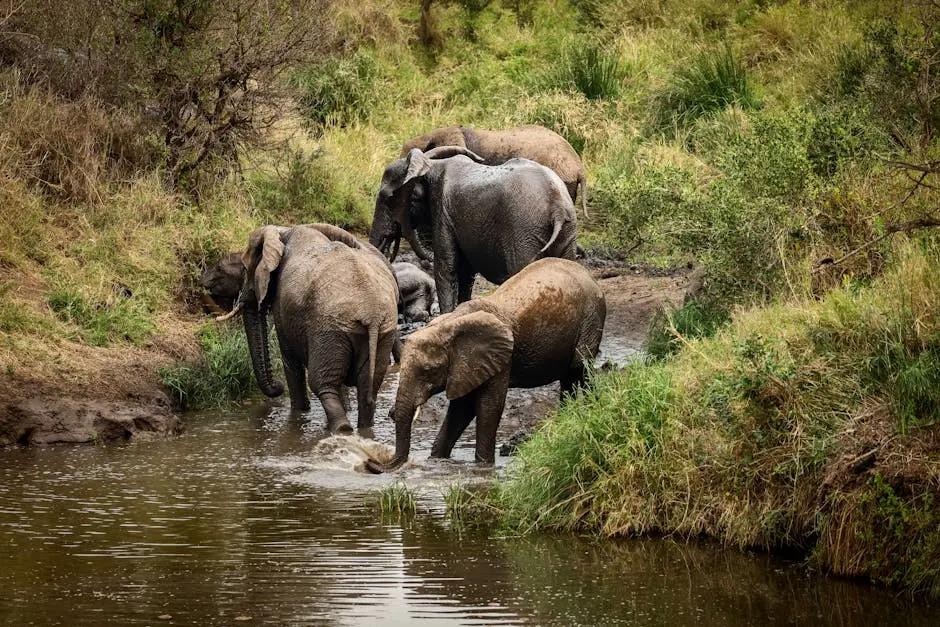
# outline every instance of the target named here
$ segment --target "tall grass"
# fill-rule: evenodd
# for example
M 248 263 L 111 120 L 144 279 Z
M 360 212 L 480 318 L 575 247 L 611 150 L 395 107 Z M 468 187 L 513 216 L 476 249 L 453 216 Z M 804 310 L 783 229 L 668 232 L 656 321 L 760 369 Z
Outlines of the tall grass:
M 678 69 L 669 85 L 659 97 L 659 121 L 661 125 L 672 124 L 681 127 L 687 126 L 700 117 L 723 109 L 732 104 L 746 110 L 759 106 L 759 100 L 752 86 L 748 72 L 729 44 L 717 49 L 700 52 L 688 65 Z
M 795 547 L 811 551 L 819 567 L 940 594 L 940 529 L 934 502 L 938 498 L 937 395 L 940 384 L 940 248 L 935 243 L 907 249 L 897 268 L 865 290 L 848 287 L 821 300 L 777 305 L 738 314 L 711 339 L 691 340 L 670 361 L 628 367 L 623 373 L 599 376 L 594 389 L 560 406 L 558 414 L 521 447 L 509 481 L 496 486 L 490 502 L 504 510 L 504 519 L 517 528 L 591 531 L 611 535 L 657 532 L 695 537 L 703 533 L 739 547 Z M 884 520 L 896 535 L 893 540 L 876 531 Z M 892 553 L 902 540 L 906 550 Z M 889 484 L 878 477 L 895 477 Z
M 235 325 L 220 327 L 214 323 L 207 323 L 199 330 L 198 335 L 203 351 L 203 357 L 196 362 L 161 368 L 159 372 L 164 384 L 171 392 L 173 399 L 180 408 L 190 410 L 223 405 L 244 398 L 257 388 L 255 381 L 245 333 Z M 275 336 L 272 331 L 270 349 L 272 357 L 272 368 L 275 373 L 280 372 L 279 355 Z
M 621 93 L 622 83 L 626 75 L 626 69 L 616 51 L 599 41 L 585 42 L 581 41 L 572 45 L 567 54 L 566 63 L 567 76 L 576 89 L 590 100 L 615 99 Z

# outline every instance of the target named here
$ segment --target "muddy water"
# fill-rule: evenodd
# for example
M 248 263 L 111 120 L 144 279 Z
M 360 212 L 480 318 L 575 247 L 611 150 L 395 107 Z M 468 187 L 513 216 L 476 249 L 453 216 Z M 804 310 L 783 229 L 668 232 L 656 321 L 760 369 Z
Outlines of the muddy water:
M 413 464 L 396 477 L 376 477 L 355 472 L 358 456 L 339 441 L 324 440 L 319 412 L 301 419 L 279 404 L 258 401 L 241 408 L 187 416 L 188 432 L 178 439 L 129 446 L 11 450 L 0 453 L 0 623 L 12 625 L 243 624 L 365 625 L 380 624 L 538 624 L 542 625 L 826 623 L 837 624 L 940 624 L 940 610 L 862 585 L 808 574 L 795 562 L 661 540 L 594 543 L 581 537 L 504 538 L 493 530 L 454 527 L 443 518 L 440 489 L 454 482 L 491 478 L 493 471 L 472 468 L 472 432 L 459 443 L 454 462 L 427 463 L 428 443 L 436 427 L 433 410 L 418 424 Z M 370 492 L 393 480 L 404 480 L 420 494 L 423 513 L 408 522 L 383 517 L 367 504 Z M 375 439 L 392 442 L 392 426 L 384 419 L 376 424 Z M 504 425 L 501 440 L 516 427 Z

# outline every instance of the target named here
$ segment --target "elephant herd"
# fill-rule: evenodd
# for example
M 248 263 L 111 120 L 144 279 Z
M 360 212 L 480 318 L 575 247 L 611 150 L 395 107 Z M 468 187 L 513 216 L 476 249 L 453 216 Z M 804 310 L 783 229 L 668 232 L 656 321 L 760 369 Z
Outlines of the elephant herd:
M 386 167 L 378 192 L 369 244 L 329 224 L 265 226 L 250 235 L 246 251 L 229 255 L 204 274 L 201 282 L 218 306 L 231 310 L 221 321 L 241 312 L 255 375 L 262 392 L 279 397 L 285 389 L 271 371 L 267 319 L 273 317 L 292 409 L 309 410 L 308 389 L 321 401 L 331 433 L 349 433 L 345 387 L 357 387 L 359 430 L 373 426 L 378 391 L 392 357 L 400 363 L 399 387 L 391 414 L 396 426 L 395 455 L 390 463 L 368 462 L 371 472 L 393 471 L 409 459 L 412 421 L 431 395 L 444 391 L 450 404 L 430 456 L 447 458 L 470 421 L 477 418 L 476 461 L 494 462 L 496 434 L 509 387 L 529 388 L 560 381 L 562 395 L 582 384 L 600 345 L 606 312 L 603 292 L 587 271 L 575 261 L 577 224 L 574 201 L 579 192 L 585 209 L 584 170 L 576 153 L 564 139 L 544 127 L 527 126 L 505 131 L 483 131 L 466 128 L 437 129 L 405 143 L 401 157 Z M 436 293 L 441 314 L 402 344 L 398 334 L 398 314 L 409 322 L 428 322 Z M 419 258 L 433 263 L 433 279 L 414 264 L 394 262 L 403 236 Z M 471 291 L 477 273 L 499 286 L 490 295 L 471 300 Z

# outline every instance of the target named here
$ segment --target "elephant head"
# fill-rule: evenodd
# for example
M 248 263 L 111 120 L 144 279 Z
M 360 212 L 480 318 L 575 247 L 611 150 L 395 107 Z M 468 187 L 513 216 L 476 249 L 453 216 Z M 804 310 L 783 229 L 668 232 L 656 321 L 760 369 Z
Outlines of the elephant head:
M 267 396 L 274 397 L 283 394 L 283 384 L 274 379 L 271 369 L 268 338 L 267 314 L 274 297 L 275 288 L 272 282 L 276 282 L 276 272 L 284 252 L 284 239 L 290 229 L 268 225 L 252 233 L 249 237 L 249 245 L 242 257 L 245 273 L 242 288 L 233 315 L 241 310 L 255 376 L 260 388 Z
M 451 146 L 466 147 L 466 143 L 462 127 L 444 127 L 435 129 L 423 135 L 412 138 L 404 143 L 399 156 L 404 158 L 412 149 L 416 149 L 426 152 L 438 147 L 445 146 Z
M 241 253 L 230 253 L 223 256 L 216 264 L 205 271 L 199 279 L 199 285 L 207 292 L 216 306 L 227 311 L 232 309 L 240 292 L 243 281 L 244 267 Z
M 430 256 L 418 238 L 416 228 L 429 224 L 431 219 L 429 203 L 428 176 L 435 169 L 436 163 L 457 155 L 464 155 L 480 163 L 485 161 L 473 152 L 458 146 L 444 146 L 424 153 L 418 148 L 411 149 L 407 156 L 392 162 L 385 170 L 376 200 L 370 243 L 387 255 L 392 248 L 390 259 L 395 260 L 402 235 L 406 238 L 414 251 L 421 259 L 430 260 Z
M 469 313 L 456 312 L 441 316 L 425 328 L 412 334 L 402 353 L 399 385 L 395 404 L 391 413 L 396 426 L 396 449 L 393 459 L 387 465 L 371 461 L 367 462 L 367 468 L 374 473 L 391 472 L 409 460 L 412 424 L 421 406 L 434 394 L 444 390 L 449 401 L 469 394 L 495 375 L 509 370 L 513 351 L 513 335 L 510 325 L 488 311 L 474 311 Z

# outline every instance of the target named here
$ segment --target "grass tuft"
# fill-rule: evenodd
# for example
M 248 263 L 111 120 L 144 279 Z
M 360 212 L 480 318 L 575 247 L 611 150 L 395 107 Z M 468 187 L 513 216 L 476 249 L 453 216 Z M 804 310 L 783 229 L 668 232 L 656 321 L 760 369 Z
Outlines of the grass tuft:
M 383 488 L 378 494 L 376 505 L 379 510 L 382 514 L 387 516 L 406 517 L 413 516 L 417 511 L 417 505 L 414 493 L 407 485 L 402 482 L 395 482 Z
M 197 333 L 204 354 L 198 362 L 161 368 L 158 373 L 169 390 L 174 400 L 180 408 L 190 410 L 224 405 L 229 402 L 243 399 L 257 388 L 244 332 L 235 325 L 220 326 L 216 323 L 205 323 Z M 272 359 L 272 369 L 276 372 L 280 371 L 279 356 L 275 333 L 271 333 L 269 348 Z
M 745 110 L 757 108 L 759 101 L 752 87 L 748 73 L 730 45 L 725 45 L 715 50 L 705 51 L 696 56 L 689 65 L 678 69 L 668 87 L 661 95 L 658 102 L 660 127 L 672 126 L 685 127 L 704 115 L 722 110 L 731 105 L 735 105 Z

